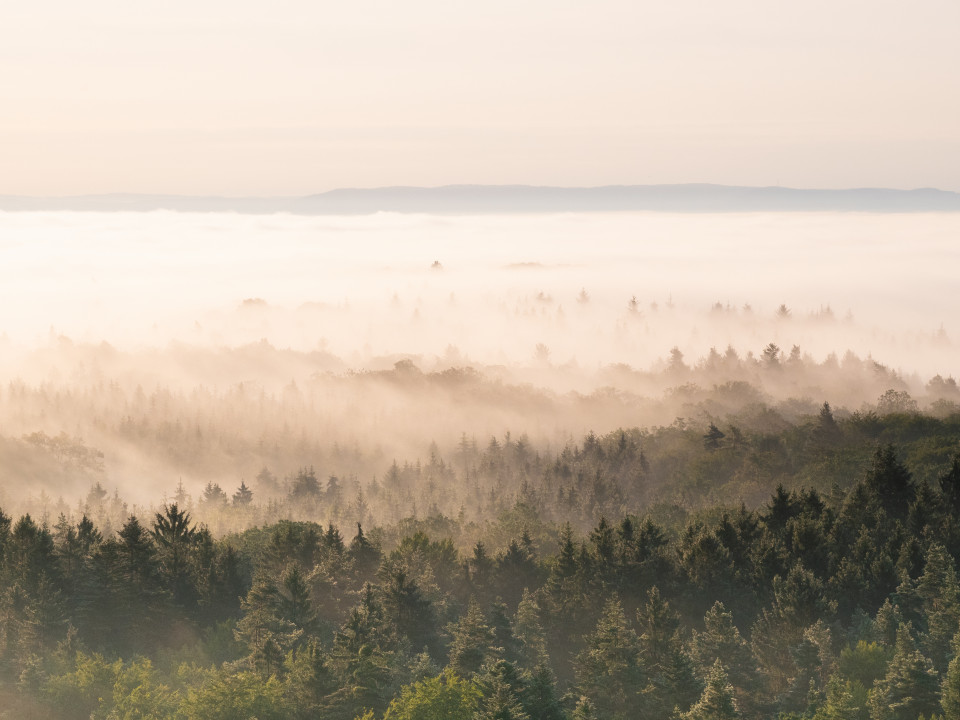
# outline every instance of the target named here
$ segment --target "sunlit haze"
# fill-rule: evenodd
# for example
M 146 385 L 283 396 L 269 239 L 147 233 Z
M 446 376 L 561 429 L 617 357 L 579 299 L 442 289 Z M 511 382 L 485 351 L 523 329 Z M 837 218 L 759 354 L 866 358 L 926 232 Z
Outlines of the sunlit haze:
M 190 487 L 252 475 L 266 462 L 282 473 L 320 460 L 338 445 L 354 446 L 365 458 L 356 465 L 321 465 L 335 472 L 382 473 L 394 458 L 421 458 L 433 440 L 448 448 L 463 434 L 481 438 L 521 431 L 540 447 L 558 446 L 589 431 L 608 432 L 624 426 L 668 424 L 681 417 L 700 424 L 718 412 L 734 412 L 764 397 L 789 418 L 799 418 L 827 399 L 843 412 L 873 407 L 884 391 L 902 388 L 928 405 L 939 397 L 927 385 L 934 377 L 951 377 L 958 365 L 955 287 L 960 213 L 610 213 L 449 216 L 385 213 L 357 216 L 251 215 L 155 211 L 135 213 L 0 212 L 0 305 L 4 307 L 0 366 L 9 385 L 0 419 L 9 437 L 38 432 L 82 438 L 106 454 L 106 477 L 133 499 L 156 501 L 176 476 Z M 126 435 L 135 417 L 147 427 L 193 427 L 208 437 L 187 459 Z M 764 357 L 773 343 L 790 372 L 773 373 Z M 20 495 L 13 465 L 6 492 Z M 231 436 L 244 450 L 221 447 Z

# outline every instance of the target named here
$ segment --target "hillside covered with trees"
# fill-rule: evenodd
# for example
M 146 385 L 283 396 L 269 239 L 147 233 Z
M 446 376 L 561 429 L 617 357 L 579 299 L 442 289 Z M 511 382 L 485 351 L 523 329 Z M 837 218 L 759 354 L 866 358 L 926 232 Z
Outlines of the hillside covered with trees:
M 351 493 L 337 477 L 321 481 L 309 466 L 280 481 L 264 468 L 258 483 L 275 483 L 275 496 L 263 501 L 244 483 L 228 493 L 212 482 L 196 500 L 183 490 L 155 511 L 131 510 L 96 484 L 83 503 L 54 517 L 0 516 L 0 690 L 8 717 L 119 718 L 578 718 L 897 718 L 960 717 L 960 587 L 956 567 L 960 551 L 960 416 L 858 413 L 837 419 L 827 404 L 804 422 L 748 430 L 722 423 L 694 430 L 680 423 L 653 431 L 627 430 L 586 438 L 548 457 L 524 448 L 523 440 L 493 439 L 483 448 L 464 437 L 448 463 L 437 453 L 425 464 L 394 463 L 369 501 L 422 507 L 393 521 L 370 523 L 363 492 Z M 445 481 L 474 483 L 482 513 L 444 513 L 429 504 L 430 493 L 441 493 Z M 677 479 L 653 493 L 650 478 Z M 491 477 L 514 490 L 487 491 Z M 750 501 L 724 503 L 738 491 Z

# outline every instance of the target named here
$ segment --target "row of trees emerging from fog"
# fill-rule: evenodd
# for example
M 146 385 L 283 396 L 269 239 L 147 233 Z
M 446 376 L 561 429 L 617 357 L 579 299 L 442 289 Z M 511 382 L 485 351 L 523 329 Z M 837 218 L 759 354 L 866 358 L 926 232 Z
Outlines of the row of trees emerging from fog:
M 852 452 L 846 483 L 831 482 L 828 493 L 811 486 L 774 487 L 757 506 L 700 503 L 643 509 L 626 492 L 617 506 L 594 503 L 591 523 L 565 521 L 566 501 L 519 497 L 484 523 L 436 512 L 375 526 L 283 519 L 216 536 L 184 506 L 170 502 L 149 514 L 129 515 L 109 531 L 85 515 L 45 523 L 28 515 L 0 517 L 0 693 L 18 717 L 109 718 L 500 718 L 750 718 L 911 720 L 960 717 L 960 586 L 955 565 L 960 554 L 960 433 L 946 421 L 913 429 L 912 442 L 939 448 L 949 436 L 953 446 L 934 472 L 917 473 L 901 448 L 881 443 L 864 458 L 826 405 L 805 431 L 824 454 Z M 538 471 L 576 484 L 564 463 L 587 470 L 585 482 L 607 477 L 612 487 L 663 462 L 665 450 L 636 430 L 590 437 Z M 734 429 L 713 424 L 697 438 L 704 459 L 738 452 Z M 221 513 L 246 511 L 258 501 L 216 496 Z M 462 462 L 466 474 L 493 451 L 470 460 L 470 442 L 464 442 Z M 789 448 L 792 426 L 776 437 Z

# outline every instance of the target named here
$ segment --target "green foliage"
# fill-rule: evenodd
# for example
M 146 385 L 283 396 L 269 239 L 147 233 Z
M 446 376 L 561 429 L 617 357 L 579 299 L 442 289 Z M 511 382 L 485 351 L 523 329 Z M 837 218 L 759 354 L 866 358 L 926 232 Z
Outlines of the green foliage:
M 748 645 L 733 622 L 733 615 L 718 601 L 704 616 L 704 630 L 700 632 L 694 629 L 691 644 L 691 653 L 700 670 L 701 675 L 706 676 L 717 660 L 725 661 L 729 669 L 728 678 L 742 704 L 753 697 L 757 683 L 756 663 Z
M 881 643 L 859 640 L 854 647 L 846 647 L 841 651 L 838 664 L 840 676 L 867 688 L 872 687 L 875 681 L 883 677 L 886 673 L 891 654 L 887 647 Z
M 403 687 L 398 697 L 390 703 L 383 720 L 448 720 L 452 718 L 471 718 L 479 705 L 482 693 L 475 683 L 460 678 L 449 668 L 442 674 Z
M 824 703 L 813 716 L 813 720 L 868 720 L 868 691 L 861 682 L 854 680 L 844 680 L 838 676 L 834 676 L 828 686 Z
M 803 718 L 809 720 L 960 717 L 956 630 L 960 620 L 960 524 L 953 510 L 955 482 L 945 453 L 941 488 L 916 481 L 900 458 L 911 454 L 881 445 L 859 480 L 827 492 L 782 486 L 752 505 L 689 508 L 659 504 L 656 520 L 627 513 L 630 484 L 662 470 L 668 439 L 715 471 L 752 462 L 781 474 L 808 457 L 844 456 L 846 444 L 864 436 L 863 424 L 821 407 L 820 416 L 764 436 L 743 419 L 710 451 L 695 430 L 678 426 L 652 435 L 629 431 L 588 438 L 528 483 L 526 499 L 484 526 L 437 513 L 357 534 L 348 545 L 336 524 L 287 520 L 221 539 L 193 523 L 180 504 L 164 507 L 148 524 L 134 516 L 101 533 L 85 515 L 76 523 L 64 512 L 52 530 L 23 515 L 17 522 L 0 513 L 0 691 L 42 705 L 47 716 L 68 718 L 233 717 L 351 720 L 360 716 L 627 720 L 633 717 Z M 506 441 L 482 450 L 467 438 L 456 461 L 472 471 L 495 461 L 505 474 L 519 457 L 533 469 L 538 460 L 524 441 Z M 450 475 L 435 455 L 429 468 L 397 467 L 397 488 L 414 488 L 416 471 Z M 876 417 L 878 432 L 927 433 L 914 420 Z M 590 515 L 554 513 L 573 493 Z M 320 492 L 317 501 L 332 502 L 347 478 Z
M 109 714 L 108 720 L 158 720 L 173 716 L 180 704 L 180 695 L 161 682 L 149 659 L 138 659 L 118 672 L 113 689 L 113 708 Z
M 283 720 L 289 717 L 289 709 L 285 702 L 283 684 L 274 677 L 263 678 L 260 674 L 245 671 L 234 673 L 223 671 L 209 672 L 197 687 L 190 688 L 180 707 L 178 716 L 184 720 L 237 720 L 242 719 L 271 720 Z
M 728 681 L 728 677 L 721 661 L 717 658 L 706 679 L 706 686 L 699 701 L 691 707 L 689 711 L 681 715 L 681 720 L 734 720 L 741 717 L 737 707 L 733 688 Z
M 113 688 L 122 669 L 122 661 L 107 662 L 100 654 L 87 655 L 81 652 L 76 654 L 71 671 L 50 677 L 44 687 L 43 696 L 62 718 L 89 718 L 103 706 L 113 695 Z
M 654 587 L 649 591 L 646 604 L 638 610 L 639 646 L 639 670 L 645 682 L 640 701 L 640 705 L 644 712 L 652 716 L 667 716 L 673 708 L 687 709 L 698 698 L 702 687 L 695 676 L 694 665 L 686 651 L 680 635 L 681 622 L 679 616 L 662 597 L 658 589 Z
M 941 705 L 943 712 L 943 720 L 960 720 L 960 656 L 956 656 L 951 661 L 944 677 L 941 689 Z
M 449 667 L 459 676 L 471 678 L 480 672 L 482 666 L 498 657 L 500 651 L 495 644 L 495 633 L 487 623 L 481 607 L 475 600 L 471 599 L 466 611 L 458 622 L 452 624 L 447 628 L 451 638 L 449 657 Z
M 885 677 L 877 681 L 869 695 L 870 720 L 914 720 L 919 714 L 931 714 L 940 709 L 940 689 L 939 677 L 930 660 L 922 655 L 912 639 L 910 625 L 901 625 L 897 633 L 896 646 Z
M 600 717 L 628 718 L 636 709 L 644 683 L 640 662 L 640 639 L 628 622 L 621 605 L 618 601 L 612 600 L 607 603 L 593 633 L 586 638 L 586 648 L 577 655 L 575 662 L 577 684 L 583 695 L 590 699 Z

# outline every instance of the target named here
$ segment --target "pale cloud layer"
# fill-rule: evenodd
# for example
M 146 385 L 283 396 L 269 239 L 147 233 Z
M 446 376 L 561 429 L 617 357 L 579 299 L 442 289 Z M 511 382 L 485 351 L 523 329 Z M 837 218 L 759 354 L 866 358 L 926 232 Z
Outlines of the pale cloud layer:
M 615 363 L 651 368 L 677 345 L 691 361 L 731 345 L 744 355 L 775 341 L 787 350 L 795 344 L 818 360 L 849 350 L 925 378 L 957 372 L 960 330 L 955 292 L 960 214 L 760 213 L 726 214 L 606 213 L 482 217 L 381 214 L 353 217 L 320 217 L 161 213 L 0 213 L 0 344 L 0 349 L 30 349 L 62 334 L 76 341 L 124 348 L 165 347 L 170 341 L 225 348 L 266 341 L 280 348 L 329 351 L 362 368 L 377 357 L 412 355 L 433 361 L 452 352 L 466 362 L 512 365 L 529 363 L 538 344 L 547 346 L 553 363 L 596 368 Z M 781 303 L 791 310 L 790 322 L 776 316 Z
M 471 182 L 577 185 L 692 182 L 819 187 L 884 186 L 960 189 L 960 48 L 960 5 L 953 0 L 788 3 L 753 0 L 726 2 L 455 2 L 432 0 L 351 3 L 182 1 L 160 2 L 33 0 L 0 9 L 0 194 L 67 194 L 117 191 L 268 195 L 303 194 L 339 187 Z

